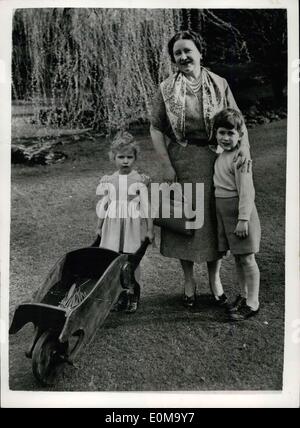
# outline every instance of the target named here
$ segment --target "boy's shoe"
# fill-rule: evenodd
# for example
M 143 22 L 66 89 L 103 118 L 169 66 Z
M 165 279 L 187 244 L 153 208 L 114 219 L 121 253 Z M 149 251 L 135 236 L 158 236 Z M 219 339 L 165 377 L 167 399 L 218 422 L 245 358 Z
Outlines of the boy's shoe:
M 228 304 L 226 309 L 228 313 L 236 312 L 237 311 L 241 308 L 245 306 L 246 306 L 246 298 L 245 298 L 240 295 L 238 295 L 233 303 L 229 304 Z
M 258 314 L 259 310 L 259 307 L 257 310 L 253 310 L 252 308 L 247 305 L 244 305 L 234 312 L 229 313 L 229 320 L 232 321 L 242 321 L 254 316 Z
M 228 299 L 224 292 L 221 296 L 218 296 L 218 300 L 213 294 L 212 298 L 213 296 L 214 305 L 215 305 L 222 308 L 226 309 L 228 306 Z

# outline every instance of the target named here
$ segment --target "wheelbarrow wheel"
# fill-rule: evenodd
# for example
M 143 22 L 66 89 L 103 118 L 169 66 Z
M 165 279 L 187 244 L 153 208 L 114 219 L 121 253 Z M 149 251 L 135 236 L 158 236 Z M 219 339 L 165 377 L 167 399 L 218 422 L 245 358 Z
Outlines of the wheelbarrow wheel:
M 60 351 L 61 345 L 55 336 L 49 332 L 46 331 L 41 335 L 36 344 L 33 350 L 32 357 L 32 367 L 33 373 L 37 380 L 44 386 L 50 386 L 54 384 L 57 368 L 61 360 L 60 355 Z

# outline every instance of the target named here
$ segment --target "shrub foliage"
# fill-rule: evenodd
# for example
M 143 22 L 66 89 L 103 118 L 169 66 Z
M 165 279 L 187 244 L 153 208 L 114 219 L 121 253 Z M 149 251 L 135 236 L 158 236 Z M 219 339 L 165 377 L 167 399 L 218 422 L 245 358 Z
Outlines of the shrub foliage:
M 36 119 L 41 123 L 60 126 L 104 128 L 109 131 L 126 127 L 131 123 L 147 119 L 150 113 L 151 101 L 160 81 L 172 71 L 167 51 L 167 42 L 176 31 L 183 29 L 192 29 L 202 35 L 203 54 L 209 61 L 218 58 L 223 62 L 229 54 L 230 62 L 250 61 L 252 55 L 248 51 L 247 36 L 242 30 L 245 26 L 240 26 L 241 19 L 236 12 L 223 16 L 217 11 L 202 9 L 125 9 L 57 8 L 38 8 L 15 10 L 13 25 L 13 98 L 30 100 L 36 108 Z M 263 22 L 267 19 L 273 19 L 273 13 L 255 11 L 260 14 Z M 262 30 L 261 43 L 265 43 L 266 32 Z M 247 21 L 248 17 L 243 13 L 243 19 Z

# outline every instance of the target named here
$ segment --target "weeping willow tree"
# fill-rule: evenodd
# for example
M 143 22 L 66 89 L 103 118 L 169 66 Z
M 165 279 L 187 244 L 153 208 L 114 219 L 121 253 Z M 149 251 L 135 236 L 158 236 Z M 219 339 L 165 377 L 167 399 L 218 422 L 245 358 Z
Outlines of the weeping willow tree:
M 166 48 L 168 40 L 178 30 L 191 28 L 199 31 L 206 20 L 215 21 L 217 16 L 206 10 L 156 9 L 22 9 L 15 12 L 13 30 L 13 95 L 15 99 L 26 98 L 36 106 L 37 113 L 46 106 L 50 113 L 47 117 L 48 122 L 59 124 L 58 115 L 69 126 L 82 127 L 88 117 L 89 124 L 96 128 L 104 127 L 109 130 L 126 127 L 137 120 L 146 120 L 149 116 L 152 98 L 159 82 L 171 72 L 171 65 Z M 233 28 L 228 29 L 234 36 L 234 43 L 239 44 L 239 33 Z M 221 21 L 217 19 L 216 24 L 220 25 Z M 205 40 L 202 47 L 205 51 Z

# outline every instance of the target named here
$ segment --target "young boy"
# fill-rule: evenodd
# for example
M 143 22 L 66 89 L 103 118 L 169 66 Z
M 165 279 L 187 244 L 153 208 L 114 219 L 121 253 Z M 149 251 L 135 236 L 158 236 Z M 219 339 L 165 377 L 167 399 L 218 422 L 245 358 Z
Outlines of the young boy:
M 259 250 L 261 232 L 259 219 L 254 201 L 255 193 L 252 177 L 251 161 L 246 165 L 238 169 L 233 161 L 242 136 L 243 118 L 240 112 L 232 109 L 224 109 L 215 116 L 213 128 L 215 138 L 217 143 L 223 150 L 215 162 L 214 177 L 218 234 L 218 250 L 224 254 L 229 248 L 235 259 L 238 282 L 241 290 L 234 303 L 228 307 L 229 319 L 233 321 L 240 321 L 256 315 L 259 310 L 259 295 L 260 273 L 254 256 Z

